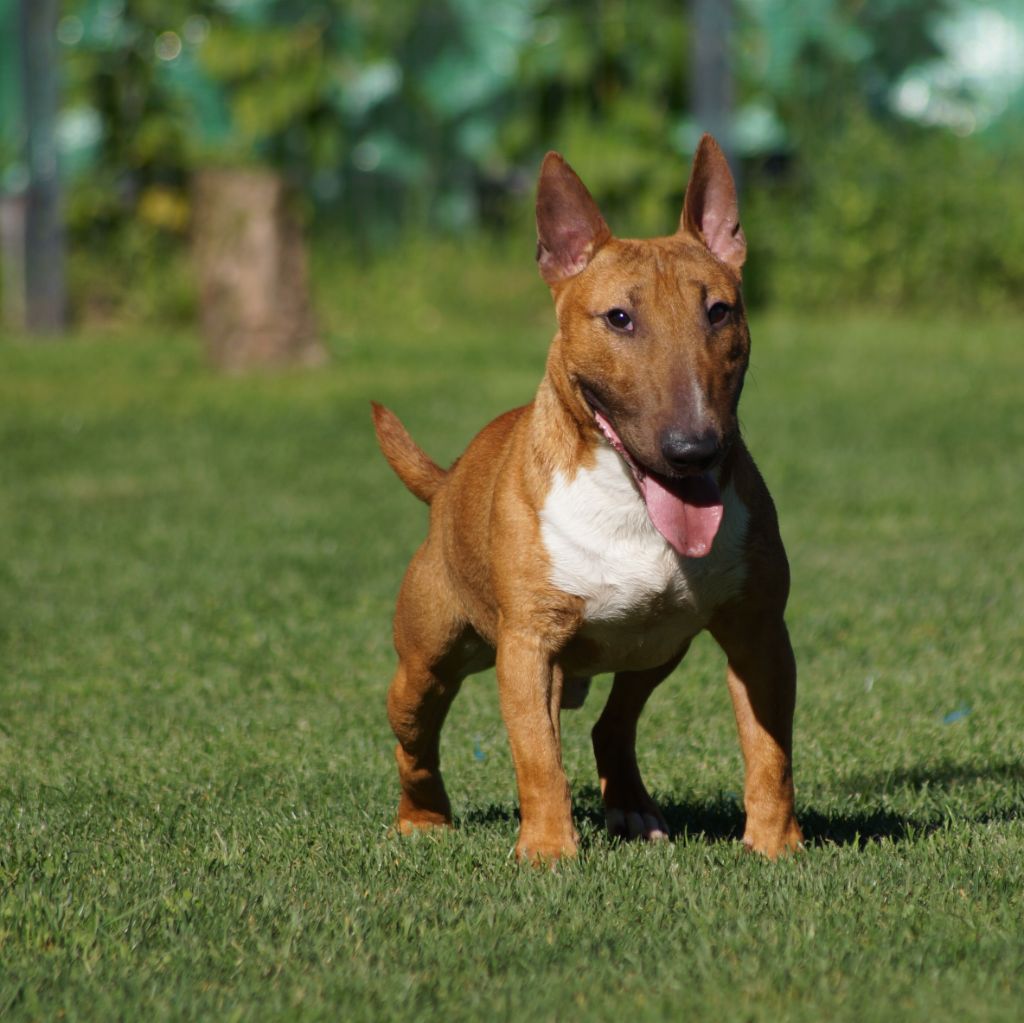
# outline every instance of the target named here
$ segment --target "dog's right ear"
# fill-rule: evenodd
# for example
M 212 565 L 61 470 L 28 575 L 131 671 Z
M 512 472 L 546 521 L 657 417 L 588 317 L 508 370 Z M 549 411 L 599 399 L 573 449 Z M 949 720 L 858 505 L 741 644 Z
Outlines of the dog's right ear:
M 536 213 L 538 234 L 537 259 L 541 275 L 550 286 L 577 275 L 586 267 L 598 249 L 611 238 L 611 233 L 592 197 L 578 176 L 558 153 L 549 152 L 543 160 L 538 186 Z

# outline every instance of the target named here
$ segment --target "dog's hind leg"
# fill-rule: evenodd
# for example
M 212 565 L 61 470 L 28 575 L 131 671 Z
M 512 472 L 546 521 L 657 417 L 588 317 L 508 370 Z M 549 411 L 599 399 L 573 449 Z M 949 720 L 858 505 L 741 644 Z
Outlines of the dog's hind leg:
M 659 808 L 649 794 L 643 781 L 636 758 L 636 735 L 638 719 L 651 693 L 676 667 L 686 652 L 687 648 L 665 665 L 645 671 L 620 672 L 615 675 L 608 701 L 592 731 L 592 739 L 605 809 L 606 828 L 611 836 L 625 839 L 642 838 L 653 841 L 668 838 L 669 829 Z
M 388 718 L 398 742 L 395 752 L 401 789 L 397 820 L 400 831 L 452 823 L 451 808 L 440 770 L 440 734 L 445 718 L 465 676 L 493 664 L 493 650 L 453 611 L 457 603 L 445 590 L 443 578 L 424 547 L 412 561 L 399 596 L 394 639 L 400 662 L 387 695 Z
M 451 808 L 440 771 L 440 733 L 444 720 L 461 683 L 461 678 L 444 679 L 421 661 L 410 659 L 400 662 L 388 692 L 388 717 L 398 741 L 395 752 L 401 790 L 397 819 L 399 830 L 406 832 L 416 828 L 451 824 Z

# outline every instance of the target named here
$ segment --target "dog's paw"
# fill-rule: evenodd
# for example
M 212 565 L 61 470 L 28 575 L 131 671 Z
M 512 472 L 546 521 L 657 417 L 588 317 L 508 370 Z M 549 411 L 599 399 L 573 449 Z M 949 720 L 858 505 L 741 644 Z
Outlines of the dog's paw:
M 415 802 L 403 793 L 400 800 L 394 826 L 400 834 L 414 834 L 420 831 L 452 826 L 451 810 L 442 789 L 442 798 L 435 801 L 434 805 L 422 805 Z
M 650 796 L 638 775 L 632 778 L 625 771 L 602 778 L 602 787 L 606 828 L 610 837 L 626 841 L 638 839 L 651 842 L 666 841 L 670 836 L 670 830 L 658 806 Z
M 650 842 L 667 841 L 669 837 L 669 829 L 660 813 L 629 811 L 611 807 L 605 811 L 606 828 L 610 837 L 626 840 L 642 839 Z
M 442 818 L 429 819 L 423 818 L 412 819 L 398 817 L 395 821 L 394 827 L 399 835 L 409 835 L 441 829 L 452 828 L 452 821 Z
M 782 829 L 756 828 L 748 821 L 742 843 L 748 850 L 772 859 L 797 852 L 804 848 L 804 842 L 801 830 L 796 820 L 791 818 Z
M 521 831 L 514 851 L 517 861 L 533 865 L 553 865 L 560 860 L 572 858 L 577 855 L 579 843 L 578 835 L 573 829 L 570 833 L 557 836 Z

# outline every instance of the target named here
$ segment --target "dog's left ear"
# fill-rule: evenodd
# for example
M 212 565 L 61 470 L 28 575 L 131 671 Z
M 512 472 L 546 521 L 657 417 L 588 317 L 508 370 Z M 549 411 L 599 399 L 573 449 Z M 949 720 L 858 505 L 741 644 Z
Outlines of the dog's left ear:
M 596 204 L 583 183 L 566 161 L 557 153 L 549 152 L 544 159 L 538 184 L 536 214 L 538 236 L 537 261 L 542 277 L 551 286 L 575 276 L 585 268 L 599 248 L 611 238 L 611 233 Z
M 738 203 L 735 183 L 722 150 L 710 134 L 704 134 L 696 152 L 680 220 L 680 230 L 695 234 L 718 259 L 739 271 L 745 261 L 747 248 L 745 236 L 739 222 Z

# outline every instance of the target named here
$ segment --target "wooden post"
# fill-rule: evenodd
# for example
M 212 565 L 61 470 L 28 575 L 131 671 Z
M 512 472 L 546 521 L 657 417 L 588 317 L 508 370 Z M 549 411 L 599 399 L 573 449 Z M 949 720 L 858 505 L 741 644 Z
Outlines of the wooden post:
M 28 172 L 28 185 L 24 200 L 23 219 L 23 273 L 14 275 L 16 284 L 20 275 L 24 290 L 24 325 L 30 332 L 51 334 L 62 331 L 66 325 L 65 254 L 63 227 L 60 208 L 60 189 L 55 128 L 58 108 L 58 80 L 55 48 L 59 0 L 20 0 L 21 84 L 26 140 L 25 160 Z M 17 207 L 7 210 L 7 218 L 14 217 Z
M 200 317 L 211 363 L 228 371 L 293 364 L 311 365 L 323 362 L 327 354 L 318 339 L 310 300 L 305 239 L 289 204 L 285 184 L 280 175 L 268 169 L 224 169 L 200 170 L 195 179 L 193 221 L 194 254 L 199 281 Z
M 2 321 L 4 326 L 12 330 L 21 331 L 25 329 L 26 322 L 25 249 L 25 210 L 27 199 L 26 191 L 0 195 L 0 269 L 3 279 L 3 298 Z
M 699 131 L 713 134 L 725 153 L 739 190 L 740 184 L 733 129 L 734 90 L 731 69 L 731 53 L 733 22 L 733 0 L 691 0 L 693 23 L 692 82 L 693 112 Z

